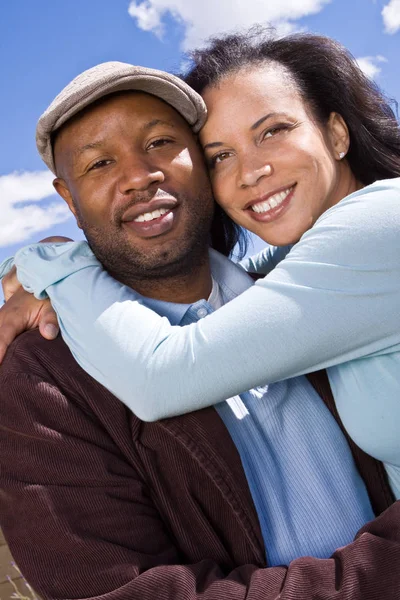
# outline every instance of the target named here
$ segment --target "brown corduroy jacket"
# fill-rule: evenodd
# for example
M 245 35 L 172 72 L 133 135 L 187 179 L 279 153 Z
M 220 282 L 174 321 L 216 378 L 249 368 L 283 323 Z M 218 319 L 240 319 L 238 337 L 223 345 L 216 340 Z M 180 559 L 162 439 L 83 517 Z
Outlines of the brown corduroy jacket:
M 400 502 L 395 503 L 359 532 L 354 542 L 338 550 L 331 559 L 322 560 L 306 557 L 294 561 L 287 567 L 267 567 L 264 546 L 256 513 L 237 451 L 225 427 L 213 408 L 156 423 L 142 423 L 113 396 L 81 370 L 60 338 L 50 343 L 34 331 L 22 335 L 14 343 L 0 369 L 0 523 L 16 560 L 28 580 L 43 598 L 109 600 L 400 600 Z

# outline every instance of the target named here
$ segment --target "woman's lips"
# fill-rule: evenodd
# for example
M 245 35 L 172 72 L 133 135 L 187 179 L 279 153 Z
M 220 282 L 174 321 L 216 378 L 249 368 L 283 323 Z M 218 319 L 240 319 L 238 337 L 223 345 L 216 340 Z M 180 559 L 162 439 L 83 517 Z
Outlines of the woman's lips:
M 268 196 L 265 200 L 261 200 L 257 202 L 253 202 L 249 207 L 245 209 L 251 218 L 259 222 L 268 223 L 273 221 L 281 217 L 285 213 L 289 206 L 294 195 L 296 183 L 288 188 L 283 189 Z

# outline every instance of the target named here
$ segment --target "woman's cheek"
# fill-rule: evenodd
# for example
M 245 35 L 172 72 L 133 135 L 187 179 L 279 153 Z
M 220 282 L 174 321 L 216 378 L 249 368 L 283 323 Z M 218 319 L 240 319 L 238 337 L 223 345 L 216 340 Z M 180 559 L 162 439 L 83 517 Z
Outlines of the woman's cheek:
M 224 209 L 227 212 L 232 201 L 233 197 L 233 189 L 231 192 L 229 188 L 229 183 L 225 178 L 213 171 L 211 174 L 211 181 L 213 193 L 215 199 Z

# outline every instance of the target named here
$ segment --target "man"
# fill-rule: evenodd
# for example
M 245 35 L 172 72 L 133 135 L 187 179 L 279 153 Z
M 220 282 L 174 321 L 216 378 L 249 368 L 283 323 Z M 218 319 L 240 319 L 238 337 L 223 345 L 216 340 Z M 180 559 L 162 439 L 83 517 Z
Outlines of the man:
M 307 554 L 319 556 L 337 539 L 337 547 L 351 540 L 350 534 L 372 517 L 371 502 L 377 513 L 390 505 L 377 463 L 366 469 L 369 498 L 341 430 L 305 377 L 297 378 L 255 391 L 256 403 L 250 393 L 213 408 L 156 423 L 143 423 L 77 365 L 60 337 L 49 343 L 33 330 L 19 337 L 12 345 L 0 370 L 1 524 L 19 566 L 43 598 L 184 599 L 351 599 L 399 598 L 400 589 L 400 503 L 395 503 L 358 533 L 356 540 L 337 550 L 332 559 L 300 558 Z M 56 173 L 55 187 L 70 207 L 94 251 L 112 275 L 141 294 L 145 303 L 179 325 L 195 321 L 250 286 L 247 275 L 218 253 L 208 252 L 209 232 L 221 231 L 221 214 L 213 215 L 213 200 L 199 147 L 189 126 L 196 130 L 205 118 L 201 100 L 180 81 L 163 73 L 111 62 L 82 74 L 55 99 L 38 124 L 38 148 L 47 165 Z M 1 323 L 16 311 L 35 320 L 42 306 L 19 290 L 2 311 Z M 319 431 L 311 429 L 312 415 L 301 415 L 300 400 L 318 412 Z M 275 404 L 278 410 L 260 418 L 259 407 Z M 6 344 L 19 327 L 11 324 L 4 338 Z M 361 472 L 368 463 L 353 451 Z M 270 436 L 271 421 L 279 435 Z M 306 421 L 302 431 L 294 426 Z

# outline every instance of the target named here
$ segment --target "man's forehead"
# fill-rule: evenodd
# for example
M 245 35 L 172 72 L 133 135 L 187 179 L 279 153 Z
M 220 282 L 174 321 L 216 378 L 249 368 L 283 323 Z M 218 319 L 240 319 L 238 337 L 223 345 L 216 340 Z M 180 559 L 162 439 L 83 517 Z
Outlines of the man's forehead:
M 113 116 L 119 116 L 121 112 L 121 106 L 124 113 L 132 114 L 131 128 L 145 132 L 159 126 L 164 126 L 175 130 L 190 129 L 189 125 L 175 109 L 162 100 L 148 93 L 136 91 L 125 91 L 111 94 L 102 98 L 84 109 L 64 124 L 55 134 L 53 138 L 53 147 L 55 148 L 58 139 L 68 137 L 69 142 L 77 141 L 75 136 L 91 135 L 95 131 L 100 132 L 111 121 Z M 100 143 L 96 141 L 91 141 L 86 144 L 84 149 L 93 148 Z

